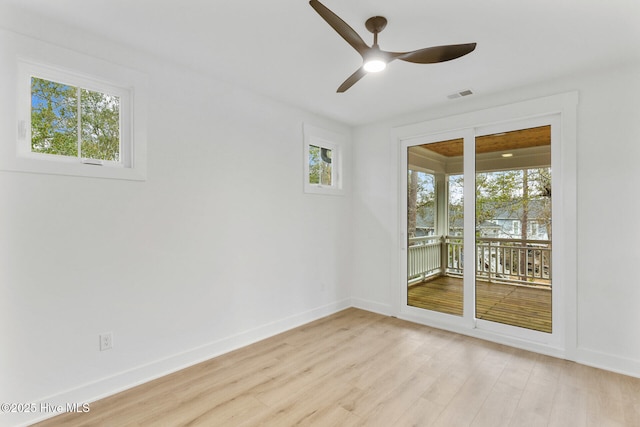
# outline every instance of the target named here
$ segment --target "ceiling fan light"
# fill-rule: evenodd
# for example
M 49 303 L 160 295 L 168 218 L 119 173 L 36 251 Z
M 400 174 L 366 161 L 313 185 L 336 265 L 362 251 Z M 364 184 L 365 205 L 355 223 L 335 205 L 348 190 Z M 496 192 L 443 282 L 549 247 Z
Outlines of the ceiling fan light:
M 386 67 L 386 62 L 380 59 L 376 58 L 373 58 L 366 61 L 363 66 L 364 70 L 368 72 L 378 72 L 383 71 Z

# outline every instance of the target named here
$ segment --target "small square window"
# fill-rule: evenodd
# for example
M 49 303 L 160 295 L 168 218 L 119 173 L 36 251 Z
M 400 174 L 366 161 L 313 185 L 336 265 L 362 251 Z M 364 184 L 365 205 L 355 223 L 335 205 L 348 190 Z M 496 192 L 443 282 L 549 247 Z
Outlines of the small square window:
M 304 129 L 305 179 L 304 188 L 306 193 L 335 194 L 341 194 L 343 189 L 342 185 L 341 166 L 342 142 L 344 137 L 338 134 L 311 126 L 305 125 Z

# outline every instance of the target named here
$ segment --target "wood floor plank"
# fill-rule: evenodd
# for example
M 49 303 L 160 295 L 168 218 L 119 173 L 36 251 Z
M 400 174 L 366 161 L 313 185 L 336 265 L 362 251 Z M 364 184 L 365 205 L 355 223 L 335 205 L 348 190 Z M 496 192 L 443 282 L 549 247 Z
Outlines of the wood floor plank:
M 313 419 L 331 418 L 337 415 L 334 411 L 338 407 L 337 403 L 352 392 L 352 387 L 345 383 L 331 381 L 328 375 L 313 385 L 298 390 L 295 386 L 285 389 L 289 394 L 270 406 L 271 410 L 256 420 L 256 425 L 290 426 L 297 425 L 312 425 Z M 347 414 L 350 423 L 356 424 L 360 420 L 352 414 Z
M 93 403 L 90 412 L 82 414 L 64 414 L 38 424 L 42 427 L 55 426 L 244 426 L 457 426 L 491 427 L 506 426 L 640 426 L 640 379 L 634 378 L 435 329 L 356 309 L 348 309 L 341 312 Z
M 577 427 L 586 427 L 588 418 L 588 391 L 584 389 L 561 383 L 557 387 L 556 392 L 553 398 L 552 408 L 548 424 L 549 427 L 565 427 L 570 425 Z
M 504 364 L 499 360 L 486 358 L 477 367 L 458 392 L 451 400 L 444 411 L 440 415 L 433 426 L 444 427 L 462 425 L 469 425 L 472 423 L 494 387 L 496 382 L 504 368 Z
M 518 404 L 522 390 L 505 382 L 498 381 L 493 387 L 491 391 L 480 407 L 469 425 L 475 427 L 499 427 L 508 426 Z
M 360 415 L 363 426 L 380 425 L 389 426 L 398 425 L 398 419 L 402 417 L 413 405 L 416 401 L 423 401 L 420 396 L 429 380 L 425 374 L 416 370 L 413 374 L 400 383 L 395 388 L 384 389 L 385 393 L 379 393 L 382 395 L 375 404 L 375 406 L 365 413 Z
M 514 427 L 518 426 L 545 426 L 549 423 L 554 396 L 556 392 L 558 384 L 558 380 L 551 375 L 547 375 L 548 372 L 544 369 L 538 369 L 540 364 L 536 364 L 530 375 L 526 385 L 520 397 L 519 401 L 509 425 Z
M 522 350 L 517 349 L 503 348 L 505 365 L 496 383 L 471 424 L 471 426 L 478 427 L 508 426 L 519 403 L 522 394 L 528 381 L 536 361 L 536 355 Z

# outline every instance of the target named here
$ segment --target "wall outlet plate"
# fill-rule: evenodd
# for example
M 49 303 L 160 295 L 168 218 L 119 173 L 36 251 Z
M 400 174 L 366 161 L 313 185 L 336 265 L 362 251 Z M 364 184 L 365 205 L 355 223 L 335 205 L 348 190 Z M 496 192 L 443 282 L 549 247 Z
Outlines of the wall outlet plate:
M 99 335 L 99 347 L 100 351 L 103 351 L 108 350 L 113 348 L 113 333 L 111 332 L 107 332 Z

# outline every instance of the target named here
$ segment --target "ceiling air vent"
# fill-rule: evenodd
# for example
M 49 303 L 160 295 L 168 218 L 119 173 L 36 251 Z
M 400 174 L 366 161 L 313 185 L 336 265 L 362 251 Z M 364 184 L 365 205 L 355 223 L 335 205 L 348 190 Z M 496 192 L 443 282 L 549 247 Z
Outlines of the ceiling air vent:
M 448 99 L 454 99 L 466 96 L 472 95 L 473 93 L 470 89 L 466 89 L 452 94 L 447 96 Z

